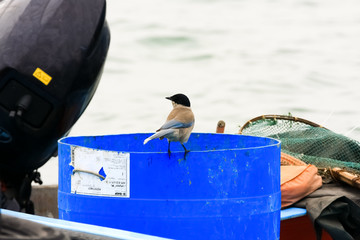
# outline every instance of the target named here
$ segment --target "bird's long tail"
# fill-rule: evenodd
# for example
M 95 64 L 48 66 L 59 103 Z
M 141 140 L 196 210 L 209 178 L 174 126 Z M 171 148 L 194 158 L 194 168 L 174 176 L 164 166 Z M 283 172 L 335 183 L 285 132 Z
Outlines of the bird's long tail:
M 164 137 L 166 135 L 171 133 L 175 131 L 175 129 L 165 129 L 163 130 L 159 130 L 161 131 L 157 132 L 146 139 L 144 140 L 143 144 L 145 144 L 149 141 L 157 138 Z

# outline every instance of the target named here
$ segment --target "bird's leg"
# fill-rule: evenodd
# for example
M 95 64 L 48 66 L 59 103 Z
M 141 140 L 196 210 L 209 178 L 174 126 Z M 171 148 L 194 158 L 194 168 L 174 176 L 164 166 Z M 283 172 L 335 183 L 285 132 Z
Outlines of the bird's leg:
M 190 151 L 186 149 L 186 147 L 182 144 L 181 144 L 185 151 L 185 153 L 191 152 Z
M 184 158 L 186 161 L 186 156 L 190 151 L 186 149 L 186 147 L 182 144 L 181 144 L 185 151 L 184 154 Z
M 170 147 L 170 140 L 168 143 L 168 151 L 169 159 L 171 154 Z

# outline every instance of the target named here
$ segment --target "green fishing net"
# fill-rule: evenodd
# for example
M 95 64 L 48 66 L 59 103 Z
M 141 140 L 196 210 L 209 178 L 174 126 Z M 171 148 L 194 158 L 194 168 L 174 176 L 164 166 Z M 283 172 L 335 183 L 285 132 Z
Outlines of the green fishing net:
M 306 120 L 289 116 L 279 115 L 265 115 L 253 119 L 249 121 L 240 129 L 240 134 L 274 138 L 281 141 L 282 152 L 289 154 L 309 164 L 313 164 L 319 168 L 329 168 L 338 167 L 343 168 L 358 174 L 360 173 L 360 143 L 357 141 L 331 131 L 316 124 Z

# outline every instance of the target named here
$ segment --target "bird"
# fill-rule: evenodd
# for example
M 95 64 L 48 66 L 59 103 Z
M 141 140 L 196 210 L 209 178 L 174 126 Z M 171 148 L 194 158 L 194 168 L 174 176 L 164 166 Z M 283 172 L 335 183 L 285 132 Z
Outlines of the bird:
M 165 123 L 152 135 L 144 140 L 144 145 L 151 140 L 158 138 L 161 140 L 166 137 L 168 141 L 168 150 L 169 158 L 171 153 L 170 148 L 170 143 L 173 142 L 180 142 L 180 143 L 184 149 L 184 159 L 189 151 L 184 145 L 188 140 L 194 127 L 195 122 L 195 118 L 191 108 L 190 100 L 187 96 L 181 93 L 179 93 L 170 97 L 166 97 L 166 99 L 171 100 L 173 108 L 169 114 Z

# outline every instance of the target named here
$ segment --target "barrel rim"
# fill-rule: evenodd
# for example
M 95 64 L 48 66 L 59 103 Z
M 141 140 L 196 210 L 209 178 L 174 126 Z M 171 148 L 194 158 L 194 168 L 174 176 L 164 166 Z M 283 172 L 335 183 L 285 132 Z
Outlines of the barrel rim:
M 64 145 L 89 149 L 98 150 L 100 151 L 117 152 L 135 154 L 161 154 L 168 153 L 164 151 L 134 151 L 111 150 L 99 149 L 94 147 L 84 146 L 84 145 L 65 142 L 66 139 L 84 138 L 105 137 L 111 137 L 125 135 L 150 135 L 154 133 L 126 133 L 124 134 L 119 134 L 97 135 L 71 136 L 66 136 L 58 140 L 58 145 Z M 264 145 L 255 146 L 247 147 L 232 148 L 220 149 L 196 150 L 190 150 L 190 153 L 199 153 L 218 152 L 222 152 L 232 150 L 230 151 L 238 150 L 236 151 L 243 150 L 251 150 L 267 148 L 276 146 L 280 148 L 281 144 L 281 141 L 277 139 L 268 137 L 263 137 L 248 135 L 233 134 L 215 133 L 209 133 L 193 132 L 191 135 L 199 134 L 203 135 L 207 134 L 208 135 L 213 135 L 236 136 L 240 136 L 238 137 L 265 139 L 271 140 L 271 143 Z M 181 153 L 184 151 L 170 151 L 173 153 Z

